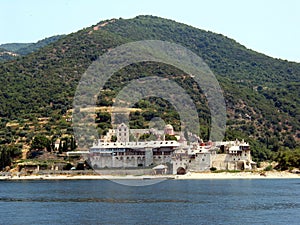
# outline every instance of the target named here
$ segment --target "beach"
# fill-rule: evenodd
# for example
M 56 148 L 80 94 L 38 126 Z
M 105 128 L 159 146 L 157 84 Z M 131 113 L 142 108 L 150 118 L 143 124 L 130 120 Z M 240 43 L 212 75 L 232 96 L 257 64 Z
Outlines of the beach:
M 102 179 L 115 180 L 134 179 L 138 180 L 159 179 L 176 179 L 180 180 L 195 179 L 201 180 L 202 179 L 296 179 L 300 178 L 300 174 L 296 174 L 285 171 L 277 172 L 279 171 L 268 171 L 263 173 L 259 172 L 218 172 L 214 173 L 210 172 L 189 172 L 184 175 L 144 175 L 140 176 L 126 175 L 121 176 L 113 175 L 72 175 L 74 176 L 67 175 L 39 175 L 17 176 L 0 176 L 0 180 L 79 180 Z
M 300 174 L 296 174 L 284 171 L 279 172 L 277 171 L 269 171 L 264 173 L 260 172 L 227 172 L 207 173 L 188 173 L 184 175 L 176 175 L 176 179 L 295 179 L 300 178 Z

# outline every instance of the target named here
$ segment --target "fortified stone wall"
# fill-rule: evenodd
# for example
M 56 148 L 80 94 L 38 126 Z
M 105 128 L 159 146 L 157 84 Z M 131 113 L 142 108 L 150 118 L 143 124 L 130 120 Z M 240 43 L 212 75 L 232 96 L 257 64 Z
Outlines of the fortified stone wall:
M 235 170 L 242 169 L 243 163 L 244 165 L 243 161 L 248 161 L 249 159 L 249 155 L 245 153 L 239 156 L 238 156 L 234 154 L 217 154 L 213 160 L 212 163 L 212 167 L 214 167 L 218 169 L 219 170 Z
M 122 175 L 120 176 L 127 175 L 136 175 L 134 176 L 143 175 L 154 175 L 154 173 L 153 169 L 149 169 L 151 168 L 147 169 L 100 169 L 96 170 L 97 173 L 101 175 Z
M 162 164 L 171 163 L 171 156 L 167 155 L 153 156 L 152 151 L 146 151 L 146 155 L 145 156 L 141 155 L 129 155 L 113 156 L 113 157 L 109 155 L 107 156 L 94 156 L 91 160 L 91 164 L 93 168 L 117 168 L 138 167 L 147 167 L 149 166 Z
M 114 168 L 133 167 L 146 166 L 145 163 L 145 156 L 130 155 L 128 156 L 124 155 L 124 156 L 99 156 L 94 156 L 91 160 L 91 164 L 93 167 L 94 168 Z
M 172 159 L 170 155 L 157 155 L 153 156 L 153 164 L 156 165 L 170 163 L 172 162 Z
M 189 163 L 189 159 L 186 157 L 181 157 L 177 158 L 173 158 L 172 161 L 173 168 L 172 171 L 173 169 L 173 174 L 176 174 L 178 169 L 178 168 L 183 167 L 181 168 L 187 169 Z
M 218 169 L 218 170 L 223 169 L 227 170 L 225 169 L 227 169 L 227 165 L 226 158 L 227 154 L 219 154 L 215 155 L 215 156 L 212 162 L 212 167 L 214 167 Z
M 205 153 L 201 153 L 196 155 L 195 160 L 193 160 L 190 164 L 190 169 L 196 171 L 208 171 L 210 169 L 211 165 L 211 154 Z

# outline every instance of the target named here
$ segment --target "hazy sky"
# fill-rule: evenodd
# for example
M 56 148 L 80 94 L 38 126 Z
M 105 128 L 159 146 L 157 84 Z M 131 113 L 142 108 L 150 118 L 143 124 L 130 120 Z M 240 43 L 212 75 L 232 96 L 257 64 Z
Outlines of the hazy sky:
M 235 40 L 249 48 L 266 54 L 276 58 L 280 58 L 300 62 L 300 1 L 296 0 L 180 0 L 118 0 L 47 0 L 0 0 L 0 44 L 15 42 L 34 42 L 43 38 L 58 34 L 67 34 L 92 25 L 97 23 L 102 20 L 113 18 L 130 18 L 140 15 L 153 15 L 171 19 L 191 25 L 195 27 L 223 34 Z

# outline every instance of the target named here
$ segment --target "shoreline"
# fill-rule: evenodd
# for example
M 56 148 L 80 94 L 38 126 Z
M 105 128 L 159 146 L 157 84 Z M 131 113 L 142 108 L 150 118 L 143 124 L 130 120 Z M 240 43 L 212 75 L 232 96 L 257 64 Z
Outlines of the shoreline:
M 120 176 L 116 175 L 73 175 L 74 176 L 66 175 L 40 175 L 18 176 L 0 176 L 0 181 L 5 180 L 10 180 L 14 181 L 21 180 L 127 180 L 125 179 L 132 180 L 156 180 L 154 179 L 163 180 L 169 179 L 180 180 L 192 180 L 223 179 L 300 179 L 300 174 L 295 174 L 285 171 L 281 172 L 273 171 L 269 171 L 264 173 L 266 175 L 262 175 L 258 172 L 235 172 L 237 173 L 227 172 L 214 173 L 208 172 L 201 172 L 195 173 L 197 172 L 188 173 L 184 175 L 143 175 L 139 176 L 129 175 Z
M 188 173 L 185 175 L 179 176 L 178 179 L 229 179 L 298 179 L 300 178 L 300 174 L 295 174 L 288 172 L 284 171 L 280 172 L 276 171 L 269 171 L 264 173 L 264 175 L 261 175 L 261 172 L 230 172 L 210 173 Z

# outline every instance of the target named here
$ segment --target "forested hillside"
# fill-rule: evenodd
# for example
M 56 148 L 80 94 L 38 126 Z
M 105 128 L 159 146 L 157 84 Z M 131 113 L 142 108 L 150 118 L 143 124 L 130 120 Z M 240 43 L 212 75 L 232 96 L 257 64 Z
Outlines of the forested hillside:
M 155 39 L 178 43 L 202 57 L 216 76 L 224 92 L 227 110 L 227 126 L 226 139 L 245 138 L 252 146 L 253 154 L 255 161 L 275 158 L 278 151 L 292 149 L 299 147 L 300 133 L 300 64 L 272 58 L 248 49 L 235 41 L 222 35 L 194 28 L 190 26 L 165 19 L 149 16 L 139 16 L 133 19 L 116 19 L 103 21 L 93 26 L 65 36 L 22 58 L 0 63 L 0 114 L 1 120 L 0 129 L 0 144 L 4 146 L 12 146 L 20 149 L 30 145 L 35 135 L 43 135 L 52 141 L 66 134 L 72 135 L 71 122 L 67 119 L 71 117 L 72 102 L 76 87 L 82 74 L 98 56 L 121 44 L 136 40 Z M 110 106 L 119 90 L 133 79 L 154 75 L 166 77 L 175 81 L 186 90 L 193 100 L 197 108 L 201 125 L 200 135 L 205 141 L 209 135 L 210 114 L 205 97 L 190 76 L 175 68 L 164 64 L 150 62 L 131 65 L 121 70 L 106 83 L 105 97 L 99 98 L 98 106 Z M 164 100 L 159 98 L 149 98 L 139 102 L 135 105 L 143 110 L 131 114 L 130 124 L 132 128 L 138 128 L 147 127 L 150 120 L 158 116 L 174 126 L 178 130 L 180 126 L 179 116 L 172 106 Z M 110 119 L 108 111 L 103 110 L 97 113 L 96 122 L 98 127 L 99 135 L 105 134 L 110 126 Z
M 56 41 L 64 36 L 65 35 L 58 35 L 47 38 L 46 38 L 35 43 L 15 43 L 1 44 L 0 47 L 0 61 L 6 61 L 15 59 L 18 57 L 24 56 L 30 53 L 34 52 L 43 47 L 47 45 Z

